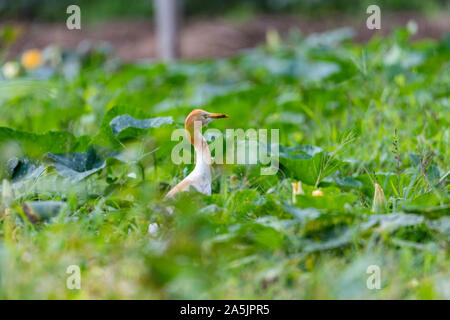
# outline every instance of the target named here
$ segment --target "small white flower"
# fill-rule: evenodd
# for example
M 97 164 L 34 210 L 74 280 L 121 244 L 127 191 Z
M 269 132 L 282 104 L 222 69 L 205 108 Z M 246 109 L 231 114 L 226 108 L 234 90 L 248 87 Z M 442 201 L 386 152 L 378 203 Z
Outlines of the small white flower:
M 159 227 L 157 223 L 150 223 L 148 227 L 148 233 L 151 235 L 156 235 L 159 230 Z

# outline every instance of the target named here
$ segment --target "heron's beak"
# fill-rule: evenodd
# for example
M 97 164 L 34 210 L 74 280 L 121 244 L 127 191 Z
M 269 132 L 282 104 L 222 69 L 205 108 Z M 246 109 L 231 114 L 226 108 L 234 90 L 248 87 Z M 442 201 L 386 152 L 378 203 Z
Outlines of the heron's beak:
M 209 113 L 208 116 L 208 118 L 215 119 L 224 118 L 228 118 L 228 115 L 224 114 L 216 113 Z

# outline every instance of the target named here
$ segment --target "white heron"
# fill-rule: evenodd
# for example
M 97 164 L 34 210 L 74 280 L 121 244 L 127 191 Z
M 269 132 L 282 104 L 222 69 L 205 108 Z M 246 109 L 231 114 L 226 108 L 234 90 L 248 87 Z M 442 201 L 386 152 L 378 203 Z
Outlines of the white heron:
M 186 117 L 185 125 L 186 135 L 194 147 L 196 156 L 196 164 L 194 169 L 188 176 L 169 191 L 165 198 L 169 198 L 180 192 L 187 191 L 191 186 L 200 192 L 207 195 L 211 195 L 211 183 L 212 179 L 211 170 L 211 154 L 207 143 L 201 132 L 202 127 L 205 126 L 213 120 L 223 118 L 228 118 L 227 114 L 216 113 L 212 113 L 199 109 L 195 109 Z

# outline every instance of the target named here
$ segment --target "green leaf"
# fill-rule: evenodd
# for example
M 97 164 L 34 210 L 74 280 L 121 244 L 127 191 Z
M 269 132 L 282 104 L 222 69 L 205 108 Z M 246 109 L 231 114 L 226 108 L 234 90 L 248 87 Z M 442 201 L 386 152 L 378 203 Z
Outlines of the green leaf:
M 339 211 L 344 209 L 346 204 L 351 205 L 357 198 L 355 194 L 351 193 L 343 193 L 337 188 L 333 187 L 321 188 L 323 195 L 321 196 L 312 196 L 312 188 L 310 187 L 304 186 L 305 195 L 296 195 L 297 204 L 296 205 L 301 208 L 312 208 L 330 210 L 337 210 Z
M 138 136 L 146 131 L 146 129 L 172 123 L 173 121 L 172 117 L 148 118 L 148 114 L 142 109 L 127 105 L 117 105 L 108 110 L 108 111 L 103 118 L 101 126 L 99 131 L 93 140 L 96 145 L 101 145 L 115 149 L 117 149 L 121 147 L 120 139 L 131 138 Z
M 157 128 L 163 125 L 172 124 L 174 118 L 170 117 L 161 117 L 146 119 L 137 119 L 127 114 L 115 117 L 111 120 L 109 124 L 114 135 L 121 138 L 129 137 L 133 137 L 137 136 L 140 132 L 144 131 L 150 128 Z
M 304 250 L 306 252 L 313 252 L 333 249 L 338 248 L 344 246 L 348 244 L 352 241 L 354 236 L 352 229 L 346 228 L 335 236 L 333 233 L 333 236 L 326 240 L 319 241 L 307 240 L 305 241 Z
M 314 208 L 308 208 L 302 209 L 298 207 L 287 205 L 283 205 L 283 209 L 285 210 L 292 215 L 295 219 L 303 222 L 306 221 L 313 220 L 319 217 L 321 213 L 318 209 Z
M 431 229 L 436 230 L 440 232 L 445 234 L 448 237 L 450 237 L 450 217 L 446 216 L 444 216 L 439 219 L 431 221 L 427 221 L 427 226 Z
M 303 182 L 304 183 L 317 186 L 324 178 L 330 175 L 340 168 L 345 163 L 335 158 L 331 154 L 324 151 L 319 151 L 319 148 L 311 146 L 302 146 L 299 153 L 292 154 L 289 149 L 284 149 L 280 154 L 280 163 L 285 167 L 292 177 Z
M 106 161 L 98 155 L 93 147 L 89 147 L 86 153 L 77 152 L 75 153 L 58 154 L 48 153 L 47 157 L 53 160 L 53 165 L 58 173 L 63 176 L 66 177 L 75 182 L 79 181 L 100 170 L 106 166 Z
M 13 182 L 17 181 L 31 178 L 35 178 L 41 175 L 45 171 L 45 167 L 37 165 L 30 160 L 25 158 L 20 159 L 20 158 L 14 157 L 9 159 L 7 163 L 7 169 L 9 177 Z
M 23 208 L 26 215 L 30 221 L 34 223 L 40 220 L 46 220 L 59 214 L 63 208 L 64 208 L 68 205 L 62 201 L 55 201 L 51 200 L 49 201 L 29 201 L 25 203 Z
M 70 133 L 61 131 L 52 131 L 42 134 L 38 134 L 16 130 L 4 127 L 0 127 L 0 147 L 8 143 L 18 143 L 25 153 L 30 157 L 43 155 L 47 152 L 60 153 L 67 152 L 84 151 L 90 142 L 90 138 L 86 136 L 76 137 Z
M 418 225 L 424 223 L 425 220 L 423 216 L 413 214 L 398 213 L 394 213 L 390 214 L 371 215 L 367 223 L 363 224 L 363 230 L 371 226 L 378 225 L 378 230 L 383 231 L 390 232 L 402 227 Z
M 343 178 L 336 178 L 335 180 L 337 184 L 338 185 L 342 187 L 360 188 L 362 187 L 362 183 L 359 181 L 351 177 L 345 177 Z

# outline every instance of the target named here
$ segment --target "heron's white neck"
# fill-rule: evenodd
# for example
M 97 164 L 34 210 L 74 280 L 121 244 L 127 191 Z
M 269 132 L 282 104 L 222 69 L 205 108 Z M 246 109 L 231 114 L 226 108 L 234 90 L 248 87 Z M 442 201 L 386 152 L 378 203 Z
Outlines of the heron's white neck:
M 193 143 L 195 151 L 196 157 L 196 165 L 193 172 L 198 172 L 203 178 L 211 180 L 211 153 L 205 138 L 202 135 L 200 131 L 195 131 L 194 134 L 194 143 Z

